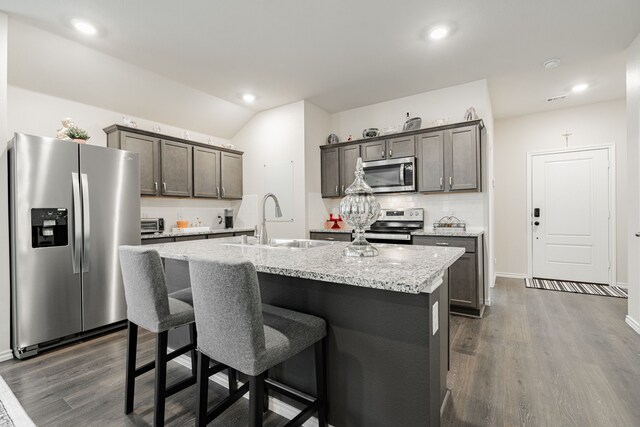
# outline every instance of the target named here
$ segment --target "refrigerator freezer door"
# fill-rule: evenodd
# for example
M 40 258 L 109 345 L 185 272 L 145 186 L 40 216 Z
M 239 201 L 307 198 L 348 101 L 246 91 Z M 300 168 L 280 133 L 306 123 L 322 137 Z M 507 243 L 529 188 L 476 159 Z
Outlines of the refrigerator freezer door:
M 13 344 L 16 356 L 23 348 L 81 332 L 81 278 L 79 273 L 74 273 L 75 230 L 79 230 L 81 219 L 74 216 L 74 203 L 81 203 L 78 199 L 74 200 L 72 176 L 78 174 L 78 150 L 77 143 L 17 134 L 10 148 L 11 239 Z M 39 247 L 32 234 L 32 210 L 45 213 L 49 209 L 67 213 L 66 240 L 62 246 Z M 43 236 L 48 234 L 41 230 Z M 36 235 L 40 232 L 35 228 Z
M 126 319 L 126 307 L 118 251 L 119 245 L 140 245 L 140 209 L 139 158 L 137 153 L 87 145 L 80 145 L 80 169 L 83 199 L 84 235 L 82 294 L 83 320 L 83 330 L 86 331 Z

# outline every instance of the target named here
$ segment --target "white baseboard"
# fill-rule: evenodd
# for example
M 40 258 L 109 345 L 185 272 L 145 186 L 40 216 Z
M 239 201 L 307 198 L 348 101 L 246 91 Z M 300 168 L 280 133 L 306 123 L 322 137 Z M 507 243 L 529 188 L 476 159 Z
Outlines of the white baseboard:
M 627 315 L 625 319 L 625 321 L 633 330 L 639 334 L 640 334 L 640 323 L 632 318 L 628 315 Z
M 616 285 L 616 286 L 624 289 L 628 289 L 628 283 L 618 282 Z
M 269 395 L 269 410 L 281 416 L 290 420 L 299 414 L 300 410 Z M 228 376 L 224 373 L 220 372 L 209 378 L 224 388 L 228 388 Z M 191 358 L 185 354 L 173 359 L 181 365 L 191 369 Z M 316 417 L 312 417 L 304 423 L 303 426 L 308 427 L 318 427 L 318 421 Z M 248 393 L 244 395 L 245 400 L 249 398 Z M 326 424 L 330 427 L 333 427 L 329 424 Z
M 517 273 L 499 272 L 495 272 L 497 277 L 508 278 L 519 279 L 523 279 L 527 278 L 527 274 Z
M 13 353 L 11 349 L 10 349 L 0 352 L 0 362 L 3 362 L 9 360 L 13 358 Z

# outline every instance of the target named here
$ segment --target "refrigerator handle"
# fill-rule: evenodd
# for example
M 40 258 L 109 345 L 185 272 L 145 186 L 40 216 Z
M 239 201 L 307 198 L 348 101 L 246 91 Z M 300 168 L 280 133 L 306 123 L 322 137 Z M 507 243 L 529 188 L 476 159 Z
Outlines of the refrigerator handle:
M 73 253 L 72 262 L 74 274 L 80 272 L 80 259 L 82 243 L 82 216 L 81 203 L 78 173 L 73 172 L 72 175 L 72 179 L 73 197 L 72 201 L 73 207 L 73 240 L 72 238 L 73 245 L 72 249 Z
M 89 187 L 87 174 L 81 174 L 82 182 L 83 204 L 82 202 L 83 208 L 84 236 L 83 249 L 83 258 L 82 269 L 83 273 L 88 272 L 90 267 L 89 257 L 90 249 L 90 216 L 89 193 Z

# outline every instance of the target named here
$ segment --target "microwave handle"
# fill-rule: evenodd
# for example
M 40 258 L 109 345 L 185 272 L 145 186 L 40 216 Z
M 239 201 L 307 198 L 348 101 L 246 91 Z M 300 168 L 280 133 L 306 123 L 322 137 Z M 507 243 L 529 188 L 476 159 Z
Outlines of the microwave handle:
M 405 184 L 405 165 L 403 162 L 400 166 L 400 170 L 399 172 L 400 176 L 400 180 L 401 186 L 404 186 Z

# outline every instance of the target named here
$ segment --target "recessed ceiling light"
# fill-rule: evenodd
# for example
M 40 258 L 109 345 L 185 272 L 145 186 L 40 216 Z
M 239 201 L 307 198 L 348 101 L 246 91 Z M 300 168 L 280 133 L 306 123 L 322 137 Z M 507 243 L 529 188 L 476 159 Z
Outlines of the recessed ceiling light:
M 251 103 L 255 101 L 256 100 L 256 96 L 252 94 L 248 93 L 247 93 L 243 95 L 242 98 L 245 102 Z
M 86 35 L 96 35 L 98 31 L 96 27 L 92 24 L 86 21 L 78 19 L 73 19 L 71 22 L 74 28 L 79 32 Z
M 545 61 L 543 64 L 544 68 L 548 69 L 552 69 L 557 68 L 560 64 L 560 60 L 558 59 L 552 59 Z
M 429 39 L 434 40 L 440 40 L 446 38 L 450 33 L 450 27 L 445 25 L 438 25 L 440 26 L 433 27 L 429 32 Z
M 579 83 L 581 84 L 577 84 L 572 87 L 572 91 L 576 93 L 582 92 L 589 88 L 589 84 L 585 83 Z

